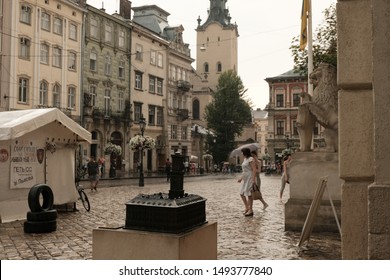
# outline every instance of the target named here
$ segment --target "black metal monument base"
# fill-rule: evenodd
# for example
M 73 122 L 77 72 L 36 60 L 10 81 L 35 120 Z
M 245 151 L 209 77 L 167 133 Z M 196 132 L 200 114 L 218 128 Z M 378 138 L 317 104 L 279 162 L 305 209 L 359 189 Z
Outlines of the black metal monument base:
M 158 194 L 146 195 L 140 194 L 127 203 L 126 204 L 126 216 L 125 229 L 145 230 L 146 231 L 173 233 L 180 233 L 188 231 L 196 227 L 207 223 L 206 219 L 205 206 L 206 199 L 194 194 L 186 194 L 182 197 L 174 199 L 169 199 L 169 194 L 161 193 L 156 193 Z

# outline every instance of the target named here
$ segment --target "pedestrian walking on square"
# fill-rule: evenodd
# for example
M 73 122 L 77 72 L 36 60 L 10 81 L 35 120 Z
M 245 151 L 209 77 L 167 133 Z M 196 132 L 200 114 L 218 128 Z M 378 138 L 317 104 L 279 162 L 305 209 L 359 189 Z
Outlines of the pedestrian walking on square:
M 253 216 L 253 200 L 251 192 L 252 185 L 256 182 L 256 165 L 254 160 L 249 149 L 244 147 L 241 151 L 242 151 L 244 158 L 242 165 L 242 176 L 239 178 L 238 183 L 242 183 L 240 191 L 240 195 L 245 207 L 244 214 L 246 216 Z
M 286 183 L 289 184 L 290 176 L 290 164 L 292 160 L 291 154 L 287 154 L 284 159 L 283 166 L 283 172 L 281 180 L 280 197 L 281 202 Z
M 257 156 L 257 152 L 256 151 L 252 151 L 251 154 L 255 162 L 256 166 L 256 184 L 258 187 L 260 191 L 261 196 L 260 201 L 261 201 L 263 205 L 263 209 L 266 209 L 269 205 L 267 204 L 262 196 L 261 191 L 261 181 L 260 176 L 262 165 L 261 159 L 260 161 Z
M 99 166 L 97 161 L 96 163 L 95 157 L 92 156 L 90 160 L 87 165 L 87 170 L 89 178 L 91 185 L 90 183 L 91 193 L 93 190 L 97 191 L 97 185 L 99 181 Z

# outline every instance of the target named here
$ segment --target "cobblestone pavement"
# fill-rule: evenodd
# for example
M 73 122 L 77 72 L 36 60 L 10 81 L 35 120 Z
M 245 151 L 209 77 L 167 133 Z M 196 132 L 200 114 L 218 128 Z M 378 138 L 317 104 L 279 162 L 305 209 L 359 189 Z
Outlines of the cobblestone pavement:
M 336 260 L 341 259 L 341 243 L 339 234 L 333 233 L 311 233 L 310 242 L 300 249 L 296 246 L 300 237 L 301 232 L 284 232 L 284 204 L 279 201 L 278 195 L 280 183 L 280 177 L 266 176 L 262 175 L 262 188 L 263 196 L 270 206 L 264 211 L 259 201 L 254 201 L 254 217 L 244 217 L 242 213 L 243 205 L 238 193 L 239 187 L 237 180 L 239 174 L 229 175 L 223 175 L 217 174 L 198 177 L 185 177 L 184 184 L 185 192 L 199 195 L 207 199 L 206 204 L 207 221 L 218 221 L 218 259 L 230 260 L 235 259 L 241 260 L 250 259 L 285 260 Z M 60 259 L 64 260 L 85 259 L 92 259 L 92 230 L 100 226 L 115 225 L 123 226 L 125 222 L 125 203 L 140 193 L 151 194 L 160 192 L 167 193 L 169 189 L 169 185 L 164 178 L 145 178 L 145 187 L 139 188 L 137 179 L 129 180 L 102 181 L 97 193 L 86 190 L 91 202 L 91 212 L 86 212 L 78 201 L 77 206 L 78 212 L 59 212 L 57 220 L 57 230 L 51 233 L 41 234 L 25 234 L 23 228 L 23 221 L 18 221 L 0 224 L 0 260 L 37 260 Z M 288 187 L 285 192 L 286 201 L 289 194 Z M 117 186 L 112 186 L 114 182 Z

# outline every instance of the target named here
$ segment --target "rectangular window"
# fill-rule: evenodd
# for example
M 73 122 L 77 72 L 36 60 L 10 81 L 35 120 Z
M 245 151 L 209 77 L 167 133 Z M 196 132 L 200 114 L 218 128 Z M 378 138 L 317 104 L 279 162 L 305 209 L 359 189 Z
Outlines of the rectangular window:
M 142 46 L 137 44 L 136 47 L 136 54 L 135 59 L 138 60 L 142 61 L 143 59 L 143 48 Z
M 155 125 L 155 106 L 149 105 L 148 114 L 148 124 L 151 125 Z
M 161 107 L 157 107 L 156 118 L 156 124 L 160 126 L 164 125 L 163 124 L 163 108 Z
M 135 88 L 139 90 L 142 90 L 142 73 L 137 71 L 135 73 Z
M 62 68 L 62 50 L 60 48 L 56 47 L 54 47 L 53 50 L 53 66 Z
M 138 103 L 134 103 L 134 120 L 135 122 L 139 122 L 141 117 L 142 111 L 142 104 Z
M 293 107 L 298 107 L 300 104 L 300 94 L 293 94 Z
M 187 126 L 182 126 L 181 129 L 181 139 L 183 140 L 187 140 L 188 136 L 188 130 Z
M 156 78 L 153 76 L 149 76 L 149 92 L 151 93 L 155 93 L 156 89 Z
M 156 65 L 156 51 L 151 50 L 150 55 L 150 64 L 155 65 Z
M 97 54 L 95 52 L 91 52 L 90 55 L 90 70 L 92 71 L 96 71 L 97 69 Z
M 67 107 L 69 109 L 74 109 L 76 104 L 75 103 L 76 88 L 74 87 L 69 87 L 68 90 Z
M 105 75 L 110 76 L 111 74 L 111 57 L 108 55 L 107 54 L 105 61 Z
M 90 36 L 94 38 L 98 38 L 98 21 L 95 19 L 91 18 L 90 21 Z
M 31 24 L 31 15 L 32 11 L 30 7 L 25 5 L 23 5 L 21 6 L 20 17 L 20 21 L 23 23 L 27 24 Z
M 161 68 L 163 68 L 164 64 L 163 63 L 163 55 L 162 53 L 158 53 L 157 66 Z
M 30 40 L 27 38 L 20 38 L 20 53 L 19 57 L 23 59 L 29 59 L 30 57 Z
M 59 108 L 61 104 L 60 101 L 60 94 L 61 90 L 59 85 L 57 83 L 53 88 L 53 106 Z
M 298 121 L 293 121 L 293 135 L 297 136 L 298 135 L 297 122 Z
M 120 48 L 124 48 L 125 46 L 125 32 L 122 30 L 120 31 L 119 32 L 118 44 Z
M 43 30 L 50 31 L 50 15 L 45 12 L 42 12 L 41 19 L 41 27 Z
M 43 64 L 49 64 L 49 46 L 46 44 L 41 44 L 40 55 L 40 62 Z
M 119 60 L 118 73 L 118 77 L 121 79 L 125 79 L 125 63 L 122 59 L 120 62 Z
M 105 25 L 105 42 L 112 42 L 112 27 L 109 25 Z
M 157 78 L 157 94 L 162 95 L 163 95 L 163 79 Z
M 282 94 L 277 94 L 276 97 L 276 107 L 284 107 L 284 95 Z
M 282 135 L 286 134 L 284 132 L 284 121 L 277 121 L 276 124 L 276 134 L 278 135 Z
M 111 107 L 110 103 L 111 99 L 111 93 L 110 89 L 105 89 L 104 102 L 104 107 L 105 117 L 109 117 L 110 115 Z
M 19 89 L 18 102 L 25 103 L 27 103 L 28 99 L 28 94 L 29 80 L 26 78 L 20 78 L 19 81 Z
M 90 104 L 91 106 L 95 106 L 96 104 L 96 87 L 95 85 L 91 85 L 90 88 L 89 92 L 91 99 Z
M 120 91 L 118 94 L 118 111 L 122 112 L 124 109 L 124 93 Z
M 77 26 L 74 24 L 70 23 L 69 28 L 69 38 L 73 40 L 77 41 Z
M 171 139 L 175 140 L 176 138 L 177 140 L 177 125 L 171 125 Z
M 48 85 L 46 82 L 42 82 L 40 83 L 39 96 L 39 105 L 41 105 L 46 106 L 47 104 Z
M 76 53 L 72 52 L 69 52 L 68 55 L 68 69 L 71 70 L 76 70 Z
M 62 35 L 63 31 L 62 23 L 62 19 L 60 18 L 54 18 L 54 29 L 53 31 L 55 34 Z
M 158 67 L 163 68 L 163 54 L 162 53 L 158 53 L 158 59 L 157 63 Z

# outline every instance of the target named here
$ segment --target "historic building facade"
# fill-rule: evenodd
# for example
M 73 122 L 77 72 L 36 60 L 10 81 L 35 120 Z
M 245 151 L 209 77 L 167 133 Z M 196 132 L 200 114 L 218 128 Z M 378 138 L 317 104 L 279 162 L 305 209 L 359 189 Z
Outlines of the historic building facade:
M 268 113 L 267 151 L 272 161 L 281 160 L 282 156 L 283 150 L 288 149 L 295 149 L 299 148 L 299 137 L 296 124 L 298 108 L 301 102 L 301 93 L 307 92 L 307 78 L 292 70 L 275 77 L 270 77 L 265 79 L 269 85 L 269 102 L 265 109 Z M 318 128 L 314 133 L 316 138 L 319 138 Z
M 1 97 L 0 110 L 16 110 L 57 107 L 77 122 L 81 121 L 80 105 L 83 101 L 81 85 L 82 61 L 81 57 L 83 37 L 83 19 L 85 11 L 85 1 L 58 1 L 54 0 L 36 1 L 27 0 L 21 1 L 2 1 L 2 17 L 1 60 L 2 64 L 1 75 Z
M 169 13 L 154 4 L 138 7 L 134 7 L 132 45 L 133 49 L 132 64 L 132 77 L 131 82 L 134 125 L 132 129 L 132 135 L 139 133 L 138 123 L 140 116 L 144 117 L 147 123 L 145 134 L 155 138 L 157 143 L 156 149 L 145 151 L 146 170 L 153 171 L 163 169 L 166 158 L 178 151 L 183 155 L 191 156 L 191 121 L 192 117 L 191 104 L 192 87 L 190 81 L 191 66 L 192 60 L 188 44 L 183 42 L 183 35 L 184 29 L 181 25 L 177 26 L 170 26 L 168 22 Z M 137 153 L 133 153 L 133 162 L 129 165 L 133 167 L 139 159 Z
M 130 107 L 131 92 L 130 87 L 130 64 L 131 42 L 130 9 L 128 9 L 128 14 L 118 15 L 120 14 L 109 15 L 102 9 L 97 9 L 87 4 L 87 12 L 85 22 L 85 45 L 83 51 L 83 63 L 84 69 L 82 77 L 83 81 L 83 126 L 92 133 L 92 141 L 89 151 L 84 150 L 82 155 L 99 157 L 104 156 L 104 148 L 110 142 L 122 147 L 122 155 L 109 155 L 106 160 L 115 165 L 117 169 L 123 169 L 129 161 L 129 148 L 127 144 L 131 138 L 130 129 L 131 122 Z M 129 6 L 131 2 L 126 2 Z

